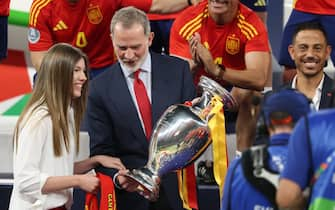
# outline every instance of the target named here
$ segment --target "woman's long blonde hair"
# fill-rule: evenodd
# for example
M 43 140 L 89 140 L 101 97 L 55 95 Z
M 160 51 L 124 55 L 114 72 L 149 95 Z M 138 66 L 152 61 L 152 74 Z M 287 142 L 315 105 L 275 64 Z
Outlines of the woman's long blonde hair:
M 79 138 L 80 124 L 83 118 L 86 105 L 88 82 L 85 82 L 82 88 L 82 93 L 80 98 L 73 98 L 73 72 L 78 61 L 82 58 L 85 60 L 86 76 L 88 79 L 88 60 L 86 55 L 80 50 L 68 44 L 63 43 L 59 43 L 52 46 L 44 56 L 36 80 L 31 97 L 20 116 L 16 125 L 14 135 L 14 139 L 17 144 L 20 126 L 23 120 L 30 117 L 39 106 L 46 106 L 48 109 L 48 114 L 51 118 L 52 123 L 54 155 L 57 156 L 62 156 L 62 142 L 65 146 L 68 153 L 69 149 L 69 133 L 68 114 L 70 106 L 74 109 L 75 133 L 74 131 L 75 138 L 76 150 L 79 151 Z

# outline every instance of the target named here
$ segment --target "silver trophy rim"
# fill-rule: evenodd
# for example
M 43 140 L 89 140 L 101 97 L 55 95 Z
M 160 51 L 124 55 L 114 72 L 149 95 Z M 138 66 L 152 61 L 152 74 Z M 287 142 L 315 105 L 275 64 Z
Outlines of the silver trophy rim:
M 207 91 L 213 95 L 218 95 L 222 98 L 224 105 L 224 109 L 228 111 L 236 110 L 236 109 L 238 106 L 238 104 L 236 100 L 231 94 L 229 91 L 228 91 L 218 83 L 210 78 L 205 76 L 201 76 L 200 79 L 199 85 L 202 89 Z

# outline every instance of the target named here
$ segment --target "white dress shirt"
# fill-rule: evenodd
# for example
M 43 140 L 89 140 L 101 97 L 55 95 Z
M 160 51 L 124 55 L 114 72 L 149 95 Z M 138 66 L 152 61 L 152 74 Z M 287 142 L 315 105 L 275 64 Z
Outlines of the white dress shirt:
M 324 74 L 320 82 L 315 91 L 314 97 L 312 98 L 312 102 L 314 106 L 315 110 L 319 110 L 320 103 L 321 99 L 322 92 L 322 88 L 324 81 L 324 76 L 325 78 Z M 294 89 L 296 89 L 297 75 L 293 78 L 292 82 L 292 86 L 290 86 Z
M 139 77 L 142 81 L 144 84 L 146 88 L 147 94 L 151 104 L 152 99 L 151 98 L 151 57 L 150 53 L 148 53 L 142 65 L 140 66 L 141 72 L 139 75 Z M 145 133 L 145 129 L 143 121 L 140 113 L 135 94 L 134 89 L 134 71 L 130 70 L 130 69 L 120 63 L 121 64 L 121 68 L 126 79 L 128 88 L 131 95 L 134 103 L 136 107 L 139 119 L 141 120 L 142 128 Z
M 49 176 L 64 176 L 73 175 L 73 169 L 76 154 L 74 140 L 74 118 L 72 108 L 69 112 L 69 118 L 70 146 L 68 154 L 63 144 L 62 156 L 58 157 L 55 157 L 53 149 L 53 141 L 52 122 L 47 110 L 47 106 L 40 106 L 27 120 L 27 118 L 21 123 L 20 127 L 18 140 L 14 147 L 13 159 L 14 179 L 14 184 L 10 202 L 9 210 L 41 210 L 53 208 L 65 205 L 69 209 L 72 203 L 72 189 L 68 189 L 60 191 L 54 193 L 42 194 L 41 190 Z

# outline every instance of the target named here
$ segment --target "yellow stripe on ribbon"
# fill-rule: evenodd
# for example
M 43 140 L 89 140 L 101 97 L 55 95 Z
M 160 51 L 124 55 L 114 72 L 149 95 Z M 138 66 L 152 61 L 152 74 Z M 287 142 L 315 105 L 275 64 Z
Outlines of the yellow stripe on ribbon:
M 225 120 L 223 112 L 223 105 L 222 101 L 220 97 L 216 95 L 212 98 L 211 102 L 212 108 L 209 116 L 214 115 L 210 119 L 208 123 L 209 128 L 211 133 L 211 137 L 213 146 L 213 153 L 214 173 L 214 177 L 216 182 L 219 186 L 220 196 L 221 201 L 223 191 L 223 187 L 227 170 L 228 164 L 227 147 L 226 143 Z
M 185 176 L 183 176 L 183 173 L 185 173 L 184 169 L 180 169 L 182 170 L 178 170 L 177 173 L 178 181 L 179 195 L 183 203 L 183 208 L 187 210 L 192 210 L 189 205 L 188 198 L 187 186 L 186 185 L 187 183 L 185 179 Z
M 178 182 L 179 194 L 181 199 L 183 203 L 183 208 L 189 210 L 197 210 L 199 209 L 198 205 L 196 181 L 194 169 L 194 164 L 191 164 L 185 168 L 177 171 L 178 178 Z

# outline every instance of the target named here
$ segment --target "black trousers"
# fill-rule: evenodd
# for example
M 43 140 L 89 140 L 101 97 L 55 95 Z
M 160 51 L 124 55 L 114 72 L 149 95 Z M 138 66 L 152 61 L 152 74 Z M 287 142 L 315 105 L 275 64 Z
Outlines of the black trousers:
M 149 209 L 150 210 L 173 210 L 170 206 L 169 202 L 168 201 L 167 196 L 163 187 L 164 186 L 160 186 L 160 189 L 159 196 L 158 200 L 154 202 L 150 202 Z

